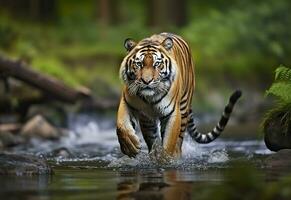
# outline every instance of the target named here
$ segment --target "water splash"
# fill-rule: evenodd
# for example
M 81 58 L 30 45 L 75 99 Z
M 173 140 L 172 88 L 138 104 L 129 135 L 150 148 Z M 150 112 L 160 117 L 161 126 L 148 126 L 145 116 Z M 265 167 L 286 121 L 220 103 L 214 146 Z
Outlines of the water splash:
M 168 168 L 191 169 L 204 169 L 211 166 L 210 164 L 224 163 L 228 161 L 228 156 L 227 152 L 224 148 L 220 149 L 204 150 L 197 144 L 193 142 L 190 138 L 186 137 L 186 139 L 182 147 L 182 155 L 180 158 L 176 159 L 168 155 L 163 148 L 161 144 L 161 141 L 157 140 L 153 145 L 152 150 L 149 154 L 144 151 L 138 154 L 136 158 L 130 158 L 126 156 L 121 157 L 114 160 L 108 165 L 108 167 L 115 168 L 132 168 L 130 167 L 139 168 Z
M 192 169 L 203 169 L 211 167 L 223 167 L 230 160 L 234 158 L 242 157 L 250 159 L 258 155 L 271 154 L 264 145 L 263 141 L 259 140 L 247 140 L 243 141 L 218 139 L 209 144 L 198 144 L 191 139 L 186 133 L 182 148 L 182 156 L 178 159 L 174 159 L 170 157 L 165 153 L 160 141 L 155 142 L 152 153 L 148 154 L 145 143 L 143 143 L 142 151 L 133 159 L 123 155 L 120 151 L 119 144 L 116 135 L 113 120 L 110 121 L 98 118 L 85 116 L 79 116 L 71 119 L 69 125 L 70 129 L 70 133 L 57 141 L 44 141 L 33 139 L 29 145 L 18 147 L 17 151 L 29 152 L 45 158 L 61 165 L 70 165 L 74 164 L 80 166 L 96 167 L 115 168 L 169 168 Z

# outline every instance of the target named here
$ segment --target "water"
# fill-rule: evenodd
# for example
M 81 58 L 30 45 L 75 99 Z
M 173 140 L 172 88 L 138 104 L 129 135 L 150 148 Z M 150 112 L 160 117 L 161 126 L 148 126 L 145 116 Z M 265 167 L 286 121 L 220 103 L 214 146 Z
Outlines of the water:
M 72 116 L 69 122 L 71 132 L 57 141 L 48 141 L 32 140 L 30 144 L 16 147 L 12 151 L 20 153 L 30 153 L 46 159 L 52 164 L 55 173 L 51 176 L 25 177 L 1 177 L 0 186 L 0 195 L 8 199 L 17 199 L 21 197 L 43 199 L 158 199 L 192 199 L 196 189 L 206 185 L 219 183 L 223 181 L 223 175 L 232 161 L 241 160 L 247 161 L 260 168 L 262 159 L 271 153 L 265 146 L 262 140 L 254 139 L 218 139 L 211 143 L 204 145 L 195 143 L 188 137 L 184 140 L 182 157 L 177 160 L 168 159 L 164 163 L 162 148 L 157 144 L 154 149 L 154 153 L 148 154 L 144 142 L 142 150 L 135 159 L 131 159 L 121 154 L 114 129 L 114 121 L 96 117 L 81 116 Z

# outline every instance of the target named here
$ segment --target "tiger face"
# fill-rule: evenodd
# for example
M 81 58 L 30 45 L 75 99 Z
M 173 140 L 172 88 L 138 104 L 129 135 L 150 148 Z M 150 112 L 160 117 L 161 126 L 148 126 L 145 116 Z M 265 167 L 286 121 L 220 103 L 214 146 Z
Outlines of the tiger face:
M 124 45 L 127 51 L 128 51 L 128 55 L 124 59 L 121 65 L 120 72 L 121 79 L 123 80 L 127 87 L 130 94 L 139 96 L 148 99 L 154 99 L 150 97 L 166 94 L 170 90 L 171 84 L 175 77 L 175 69 L 173 59 L 170 58 L 168 51 L 170 51 L 173 45 L 173 40 L 170 38 L 166 38 L 162 43 L 158 43 L 153 41 L 147 40 L 140 41 L 137 45 L 132 39 L 126 39 Z

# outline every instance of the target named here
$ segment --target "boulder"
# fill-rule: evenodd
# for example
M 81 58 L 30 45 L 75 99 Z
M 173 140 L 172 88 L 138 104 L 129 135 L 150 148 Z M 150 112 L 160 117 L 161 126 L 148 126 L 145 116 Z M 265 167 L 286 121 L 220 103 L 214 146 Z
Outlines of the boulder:
M 22 127 L 21 131 L 21 135 L 22 135 L 29 138 L 34 137 L 39 137 L 45 139 L 57 139 L 60 137 L 61 133 L 62 132 L 55 127 L 50 124 L 45 118 L 40 115 L 36 115 L 31 119 Z
M 68 158 L 74 158 L 74 156 L 72 152 L 68 149 L 66 147 L 63 147 L 56 149 L 51 152 L 51 156 L 55 158 L 55 157 Z
M 0 132 L 0 142 L 1 142 L 3 147 L 11 147 L 16 145 L 21 144 L 25 142 L 23 137 L 19 136 L 20 135 L 13 134 L 10 132 Z
M 39 158 L 32 155 L 20 155 L 14 154 L 0 153 L 0 175 L 15 175 L 19 176 L 26 175 L 35 175 L 48 174 L 52 174 L 52 170 L 45 160 Z
M 266 121 L 264 125 L 264 140 L 267 147 L 269 149 L 272 151 L 278 151 L 282 149 L 291 149 L 291 126 L 289 123 L 288 129 L 284 128 L 284 125 L 282 119 L 284 115 L 284 113 L 281 114 L 271 119 Z

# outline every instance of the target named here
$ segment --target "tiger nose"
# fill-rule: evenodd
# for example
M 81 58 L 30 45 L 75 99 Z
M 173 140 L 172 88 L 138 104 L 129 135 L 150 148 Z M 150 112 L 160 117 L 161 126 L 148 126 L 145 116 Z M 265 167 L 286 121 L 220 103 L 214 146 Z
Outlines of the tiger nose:
M 142 82 L 147 85 L 151 83 L 153 80 L 153 78 L 144 78 L 146 79 L 142 78 L 141 77 Z

